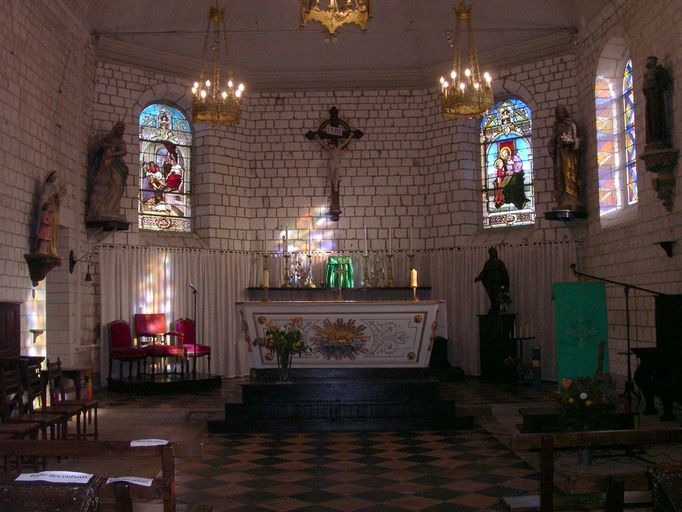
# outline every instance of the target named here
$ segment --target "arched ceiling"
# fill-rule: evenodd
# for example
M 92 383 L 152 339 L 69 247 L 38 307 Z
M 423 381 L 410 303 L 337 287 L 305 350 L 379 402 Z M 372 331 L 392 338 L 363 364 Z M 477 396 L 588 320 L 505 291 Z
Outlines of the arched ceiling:
M 407 85 L 430 81 L 446 71 L 452 58 L 448 38 L 455 25 L 454 8 L 458 2 L 454 0 L 372 0 L 372 16 L 365 32 L 352 24 L 339 29 L 334 39 L 329 38 L 320 24 L 312 22 L 303 27 L 299 26 L 300 0 L 217 0 L 226 9 L 226 22 L 232 67 L 255 87 L 293 88 L 310 86 L 345 87 L 394 84 Z M 209 6 L 214 5 L 216 0 L 60 0 L 95 38 L 101 59 L 131 63 L 181 76 L 192 76 L 199 70 Z M 473 22 L 475 41 L 483 68 L 494 72 L 497 67 L 505 67 L 569 50 L 576 33 L 608 0 L 478 0 L 473 3 Z

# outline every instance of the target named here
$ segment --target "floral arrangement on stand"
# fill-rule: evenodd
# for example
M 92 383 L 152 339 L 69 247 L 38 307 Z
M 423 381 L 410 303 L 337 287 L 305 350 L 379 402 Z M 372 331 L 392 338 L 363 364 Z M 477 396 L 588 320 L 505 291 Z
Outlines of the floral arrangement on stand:
M 254 339 L 254 345 L 267 349 L 271 354 L 275 354 L 279 373 L 279 379 L 284 382 L 288 381 L 289 372 L 294 354 L 295 355 L 301 356 L 310 351 L 310 347 L 306 344 L 300 327 L 302 323 L 301 317 L 294 317 L 291 321 L 282 326 L 276 324 L 272 322 L 266 322 L 266 327 L 265 336 Z
M 593 379 L 588 377 L 572 379 L 563 379 L 561 383 L 561 389 L 555 393 L 559 406 L 557 426 L 562 430 L 573 431 L 601 430 L 611 428 L 612 421 L 610 417 L 616 410 L 619 402 L 615 384 L 609 374 L 602 374 Z

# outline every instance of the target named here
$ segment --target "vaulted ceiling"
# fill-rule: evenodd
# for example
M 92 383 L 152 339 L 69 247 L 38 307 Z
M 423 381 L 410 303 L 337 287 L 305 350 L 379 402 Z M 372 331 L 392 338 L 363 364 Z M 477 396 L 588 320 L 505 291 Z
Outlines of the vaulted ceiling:
M 218 0 L 218 4 L 226 8 L 226 23 L 231 60 L 236 74 L 241 74 L 252 88 L 267 87 L 292 88 L 311 86 L 344 87 L 393 84 L 408 85 L 431 82 L 447 70 L 453 54 L 447 41 L 455 25 L 454 8 L 459 0 L 372 0 L 372 16 L 364 32 L 354 25 L 347 25 L 338 30 L 335 38 L 329 38 L 320 24 L 311 22 L 304 27 L 299 26 L 300 0 Z M 104 59 L 135 64 L 180 76 L 194 76 L 199 67 L 209 7 L 217 0 L 61 0 L 96 39 L 98 53 Z M 490 70 L 569 51 L 580 28 L 609 0 L 478 0 L 473 3 L 473 25 L 482 68 Z

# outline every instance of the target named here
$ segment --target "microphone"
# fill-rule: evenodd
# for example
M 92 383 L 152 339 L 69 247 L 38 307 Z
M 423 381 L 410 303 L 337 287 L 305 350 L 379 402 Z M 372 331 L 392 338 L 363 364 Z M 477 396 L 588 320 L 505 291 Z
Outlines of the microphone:
M 197 290 L 193 284 L 194 283 L 188 282 L 188 287 L 192 289 L 194 293 L 195 293 L 199 292 Z

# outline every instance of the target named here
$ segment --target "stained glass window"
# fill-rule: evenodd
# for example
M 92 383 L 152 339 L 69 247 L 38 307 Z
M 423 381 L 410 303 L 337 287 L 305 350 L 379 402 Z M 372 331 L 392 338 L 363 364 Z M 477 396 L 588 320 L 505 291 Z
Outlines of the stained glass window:
M 633 84 L 632 61 L 628 60 L 625 67 L 623 81 L 623 108 L 624 122 L 625 150 L 625 163 L 627 171 L 627 190 L 628 204 L 633 204 L 638 202 L 638 193 L 636 163 L 635 128 L 634 97 Z
M 595 83 L 595 103 L 597 142 L 598 174 L 600 216 L 604 218 L 638 202 L 638 193 L 636 163 L 634 95 L 632 61 L 627 59 L 622 76 L 608 76 L 607 74 L 598 76 Z
M 483 228 L 491 228 L 535 224 L 535 208 L 532 167 L 531 118 L 530 108 L 520 99 L 509 99 L 497 103 L 492 111 L 483 117 L 481 124 L 481 148 L 483 179 L 482 195 L 483 201 Z
M 187 232 L 191 231 L 191 154 L 192 136 L 190 126 L 185 116 L 176 108 L 163 104 L 152 104 L 142 111 L 139 118 L 140 159 L 139 226 L 141 230 Z

